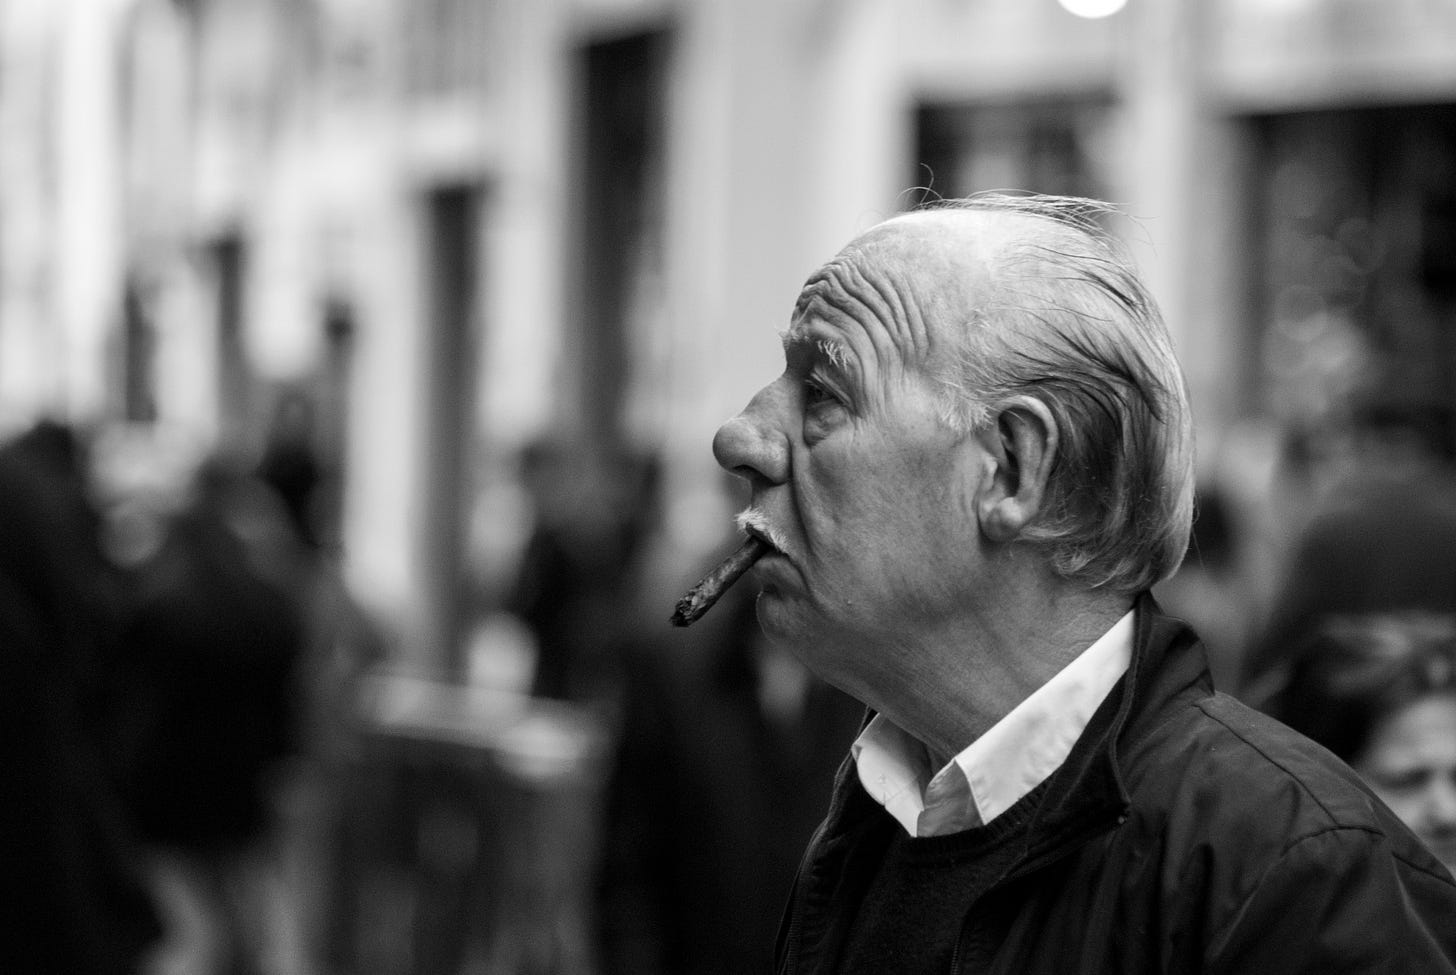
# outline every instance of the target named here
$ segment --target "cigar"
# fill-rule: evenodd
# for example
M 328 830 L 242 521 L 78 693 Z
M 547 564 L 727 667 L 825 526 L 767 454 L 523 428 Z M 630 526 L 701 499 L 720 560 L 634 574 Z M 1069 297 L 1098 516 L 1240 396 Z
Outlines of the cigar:
M 740 577 L 760 558 L 770 550 L 768 544 L 755 536 L 750 536 L 745 542 L 679 600 L 670 619 L 672 625 L 680 627 L 689 626 L 703 616 Z

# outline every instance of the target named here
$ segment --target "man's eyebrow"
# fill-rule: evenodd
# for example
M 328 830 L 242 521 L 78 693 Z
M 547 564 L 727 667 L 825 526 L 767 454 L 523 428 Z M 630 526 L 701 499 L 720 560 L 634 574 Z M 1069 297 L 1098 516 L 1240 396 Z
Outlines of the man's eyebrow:
M 842 342 L 828 338 L 814 339 L 807 328 L 799 324 L 781 332 L 781 338 L 786 352 L 794 346 L 811 346 L 836 368 L 844 373 L 852 375 L 855 371 L 853 361 L 848 349 Z

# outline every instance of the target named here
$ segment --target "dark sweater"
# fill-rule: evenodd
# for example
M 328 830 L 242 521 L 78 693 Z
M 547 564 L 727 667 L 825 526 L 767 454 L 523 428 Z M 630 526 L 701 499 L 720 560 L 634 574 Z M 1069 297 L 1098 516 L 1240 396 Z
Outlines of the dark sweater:
M 954 948 L 959 942 L 968 904 L 975 904 L 1024 854 L 1027 828 L 1044 791 L 1040 786 L 986 826 L 940 836 L 912 838 L 899 827 L 893 831 L 882 861 L 866 891 L 859 914 L 865 921 L 854 925 L 838 970 L 845 975 L 874 975 L 892 971 L 900 975 L 947 972 L 952 968 Z

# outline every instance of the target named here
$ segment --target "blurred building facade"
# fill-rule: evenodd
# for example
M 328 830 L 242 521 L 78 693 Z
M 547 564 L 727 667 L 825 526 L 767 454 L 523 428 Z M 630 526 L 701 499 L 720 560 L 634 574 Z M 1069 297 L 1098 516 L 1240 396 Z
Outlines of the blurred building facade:
M 856 232 L 925 196 L 1017 187 L 1116 199 L 1144 222 L 1129 235 L 1163 304 L 1189 374 L 1206 458 L 1250 418 L 1294 422 L 1337 408 L 1360 363 L 1381 358 L 1396 382 L 1449 404 L 1456 391 L 1456 264 L 1456 8 L 1442 0 L 1139 0 L 1104 20 L 1079 20 L 1050 0 L 63 0 L 0 0 L 0 418 L 14 426 L 42 412 L 145 431 L 204 449 L 221 441 L 256 446 L 284 389 L 313 401 L 316 446 L 341 477 L 337 542 L 359 596 L 397 624 L 411 663 L 430 671 L 457 668 L 475 590 L 519 546 L 523 513 L 516 459 L 525 444 L 550 434 L 624 444 L 661 457 L 668 551 L 686 566 L 721 538 L 725 513 L 708 445 L 714 428 L 780 367 L 777 337 L 803 278 Z

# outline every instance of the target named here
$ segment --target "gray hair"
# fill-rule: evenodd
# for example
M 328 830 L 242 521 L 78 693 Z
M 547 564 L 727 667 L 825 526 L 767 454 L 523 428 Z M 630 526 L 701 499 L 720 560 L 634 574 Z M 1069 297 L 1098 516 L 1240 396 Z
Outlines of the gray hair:
M 1186 383 L 1161 314 L 1122 244 L 1097 221 L 1120 212 L 1108 203 L 1073 197 L 990 193 L 930 203 L 920 209 L 964 209 L 1027 216 L 990 263 L 991 297 L 974 315 L 949 374 L 938 377 L 946 389 L 945 420 L 960 430 L 984 429 L 1014 396 L 1033 396 L 1044 404 L 1058 423 L 1059 445 L 1050 470 L 1043 509 L 1021 538 L 1050 549 L 1053 569 L 1064 577 L 1120 592 L 1138 592 L 1173 574 L 1186 552 L 1193 514 L 1193 436 Z

